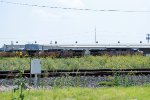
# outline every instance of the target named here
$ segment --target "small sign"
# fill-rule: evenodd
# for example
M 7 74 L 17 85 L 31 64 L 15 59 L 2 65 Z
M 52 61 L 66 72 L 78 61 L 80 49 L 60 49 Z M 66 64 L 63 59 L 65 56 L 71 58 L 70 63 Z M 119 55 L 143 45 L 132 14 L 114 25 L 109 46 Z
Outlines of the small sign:
M 41 68 L 40 59 L 34 59 L 32 60 L 31 61 L 31 74 L 40 74 L 41 72 Z

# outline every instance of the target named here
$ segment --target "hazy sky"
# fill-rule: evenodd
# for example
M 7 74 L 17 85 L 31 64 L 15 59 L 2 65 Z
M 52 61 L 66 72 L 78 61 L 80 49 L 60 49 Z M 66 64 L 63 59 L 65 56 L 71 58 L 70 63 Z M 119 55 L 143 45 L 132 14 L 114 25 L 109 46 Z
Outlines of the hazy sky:
M 79 44 L 84 43 L 89 44 L 94 43 L 94 31 L 96 26 L 97 32 L 97 41 L 99 41 L 99 44 L 104 43 L 117 43 L 118 39 L 122 43 L 139 43 L 139 41 L 143 41 L 143 43 L 146 43 L 145 36 L 146 38 L 146 34 L 150 33 L 150 12 L 105 12 L 83 11 L 69 10 L 55 9 L 35 7 L 17 5 L 2 3 L 0 1 L 0 45 L 5 43 L 10 44 L 10 41 L 17 41 L 21 44 L 28 43 L 28 42 L 32 43 L 36 41 L 41 44 L 48 44 L 52 41 L 58 41 L 58 43 L 74 44 L 77 40 Z M 6 1 L 23 3 L 32 4 L 52 6 L 66 7 L 77 8 L 102 9 L 107 10 L 111 9 L 122 10 L 131 10 L 150 11 L 150 0 L 3 0 Z

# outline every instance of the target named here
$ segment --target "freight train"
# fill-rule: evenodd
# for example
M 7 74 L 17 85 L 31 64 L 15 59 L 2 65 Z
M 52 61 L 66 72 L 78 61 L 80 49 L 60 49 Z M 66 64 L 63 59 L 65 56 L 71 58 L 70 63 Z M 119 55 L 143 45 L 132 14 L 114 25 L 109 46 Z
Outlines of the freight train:
M 93 47 L 73 46 L 74 45 L 68 46 L 60 46 L 56 45 L 50 46 L 42 46 L 38 44 L 25 44 L 27 45 L 22 46 L 24 45 L 17 46 L 19 45 L 5 45 L 3 49 L 0 53 L 0 57 L 32 57 L 49 57 L 56 58 L 77 57 L 81 57 L 85 55 L 99 56 L 106 55 L 112 56 L 117 55 L 115 56 L 122 55 L 134 55 L 136 54 L 143 55 L 143 52 L 138 49 L 139 48 L 116 47 L 97 47 L 99 46 Z

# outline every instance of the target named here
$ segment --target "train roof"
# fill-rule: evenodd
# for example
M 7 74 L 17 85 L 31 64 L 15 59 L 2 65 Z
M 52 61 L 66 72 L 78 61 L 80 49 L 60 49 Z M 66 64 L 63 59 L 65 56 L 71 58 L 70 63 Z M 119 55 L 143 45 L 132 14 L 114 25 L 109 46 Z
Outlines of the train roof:
M 67 50 L 71 49 L 74 50 L 82 50 L 86 49 L 90 50 L 95 49 L 103 50 L 111 48 L 118 49 L 116 48 L 133 49 L 142 49 L 147 48 L 145 49 L 150 49 L 150 44 L 142 44 L 144 43 L 140 44 L 124 44 L 118 43 L 120 44 L 55 44 L 45 45 L 33 44 L 17 45 L 4 45 L 4 47 L 0 49 L 1 50 L 7 51 L 12 50 L 48 50 L 52 49 L 56 50 L 60 49 Z

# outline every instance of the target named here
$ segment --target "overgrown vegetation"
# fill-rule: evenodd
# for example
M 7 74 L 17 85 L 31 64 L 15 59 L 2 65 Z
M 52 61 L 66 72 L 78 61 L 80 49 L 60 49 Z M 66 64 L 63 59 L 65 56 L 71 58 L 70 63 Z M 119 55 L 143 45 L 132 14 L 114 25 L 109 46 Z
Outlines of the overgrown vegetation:
M 13 93 L 9 91 L 10 92 L 0 92 L 0 99 L 7 100 L 12 100 L 10 99 L 17 100 L 19 99 L 24 100 L 146 100 L 150 98 L 149 92 L 150 90 L 150 85 L 144 86 L 138 86 L 133 82 L 129 80 L 130 75 L 123 76 L 117 75 L 111 76 L 105 81 L 98 82 L 97 84 L 101 86 L 105 86 L 107 87 L 95 88 L 80 88 L 81 83 L 86 84 L 78 77 L 74 77 L 72 80 L 70 76 L 66 77 L 62 77 L 55 79 L 51 82 L 47 82 L 39 83 L 39 85 L 46 86 L 49 84 L 52 86 L 51 90 L 43 89 L 37 90 L 39 91 L 32 90 L 28 91 L 24 90 L 25 84 L 26 83 L 22 77 L 23 76 L 21 76 L 24 70 L 29 69 L 30 63 L 30 58 L 25 58 L 13 57 L 9 58 L 3 57 L 5 58 L 0 58 L 0 70 L 18 70 L 22 73 L 20 73 L 20 77 L 17 82 L 18 87 L 13 90 Z M 95 69 L 110 68 L 114 69 L 131 68 L 150 68 L 150 57 L 143 56 L 137 55 L 133 55 L 135 56 L 111 56 L 113 57 L 107 56 L 86 56 L 79 58 L 49 58 L 51 57 L 43 58 L 39 58 L 41 59 L 42 69 L 54 70 L 61 69 Z M 110 87 L 108 89 L 108 86 L 112 86 Z M 125 87 L 120 87 L 120 86 L 124 86 Z
M 118 68 L 122 69 L 123 68 L 150 68 L 150 57 L 143 56 L 137 55 L 133 55 L 135 56 L 111 56 L 113 57 L 107 56 L 86 56 L 79 58 L 49 58 L 51 57 L 44 58 L 40 58 L 41 60 L 42 65 L 42 69 L 54 70 L 59 69 L 93 69 L 110 68 L 114 68 L 112 69 Z M 21 68 L 25 69 L 23 70 L 29 69 L 30 63 L 30 58 L 22 58 L 16 57 L 13 57 L 9 58 L 0 58 L 0 70 L 17 70 Z
M 24 93 L 23 93 L 26 86 L 25 84 L 26 84 L 25 78 L 22 77 L 22 74 L 25 72 L 21 69 L 20 68 L 20 72 L 18 76 L 20 77 L 16 80 L 15 79 L 15 84 L 18 86 L 14 88 L 12 93 L 13 95 L 12 100 L 24 100 Z
M 132 77 L 129 75 L 115 75 L 113 76 L 108 76 L 107 80 L 106 81 L 102 81 L 98 83 L 100 86 L 112 86 L 110 87 L 115 86 L 125 86 L 126 87 L 131 86 L 135 86 L 138 84 L 136 82 L 138 81 L 135 81 L 131 80 L 133 81 L 129 80 L 129 77 Z M 144 83 L 143 82 L 143 84 L 144 84 Z
M 44 89 L 34 90 L 26 91 L 24 92 L 25 96 L 24 100 L 149 100 L 150 96 L 149 94 L 150 88 L 149 84 L 148 86 L 143 86 L 125 87 L 114 87 L 92 88 L 78 88 L 80 87 L 72 88 L 54 88 L 50 90 Z M 0 99 L 5 100 L 11 100 L 12 96 L 11 92 L 0 92 Z

